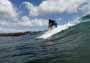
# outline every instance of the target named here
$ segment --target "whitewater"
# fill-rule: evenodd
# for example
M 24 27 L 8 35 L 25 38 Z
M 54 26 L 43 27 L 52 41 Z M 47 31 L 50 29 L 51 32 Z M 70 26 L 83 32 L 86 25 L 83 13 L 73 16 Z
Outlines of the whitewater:
M 47 39 L 56 34 L 64 30 L 68 29 L 68 28 L 73 26 L 77 24 L 75 23 L 66 23 L 68 24 L 61 25 L 54 29 L 50 31 L 45 32 L 45 33 L 38 37 L 37 38 Z

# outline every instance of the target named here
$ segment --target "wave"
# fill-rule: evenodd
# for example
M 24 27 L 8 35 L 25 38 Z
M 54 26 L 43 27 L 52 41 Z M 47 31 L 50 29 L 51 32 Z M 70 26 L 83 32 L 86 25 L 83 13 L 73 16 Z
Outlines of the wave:
M 61 32 L 60 32 L 49 39 L 41 41 L 39 41 L 41 43 L 39 43 L 41 47 L 41 44 L 43 44 L 42 47 L 43 49 L 45 46 L 45 50 L 49 51 L 47 52 L 39 52 L 43 54 L 44 55 L 39 56 L 36 58 L 32 60 L 29 59 L 26 63 L 36 63 L 40 62 L 38 63 L 43 63 L 43 61 L 47 63 L 61 63 L 59 62 L 66 63 L 70 62 L 73 63 L 78 63 L 78 61 L 80 61 L 79 63 L 86 62 L 88 59 L 88 62 L 90 62 L 88 58 L 90 57 L 89 54 L 90 54 L 89 51 L 90 53 L 89 47 L 90 49 L 90 21 L 86 22 L 82 22 L 74 26 L 69 28 L 70 29 L 64 30 Z M 38 41 L 34 42 L 37 43 Z M 68 57 L 69 59 L 67 62 Z M 39 54 L 40 53 L 36 54 L 39 55 Z M 50 53 L 51 51 L 52 53 Z M 53 49 L 53 52 L 52 51 Z
M 90 20 L 90 15 L 89 14 L 85 16 L 84 16 L 79 19 L 77 19 L 64 25 L 60 26 L 59 26 L 51 31 L 46 32 L 40 36 L 36 38 L 40 38 L 47 39 L 54 35 L 59 33 L 60 32 L 64 30 L 67 31 L 66 29 L 69 29 L 70 27 L 77 26 L 77 25 L 82 23 L 85 22 L 89 22 Z
M 89 34 L 90 31 L 90 15 L 87 15 L 82 17 L 82 16 L 80 20 L 83 20 L 79 23 L 77 25 L 74 25 L 74 26 L 70 27 L 67 29 L 66 30 L 63 30 L 60 32 L 56 34 L 53 37 L 51 37 L 52 40 L 55 40 L 57 37 L 59 40 L 60 38 L 64 38 L 68 36 L 73 36 L 73 35 L 76 35 L 78 37 L 79 35 L 81 36 L 86 33 L 86 34 Z M 89 38 L 89 37 L 86 37 L 86 38 Z M 78 34 L 78 35 L 77 34 Z M 81 35 L 80 34 L 81 34 Z M 55 38 L 55 39 L 54 39 Z

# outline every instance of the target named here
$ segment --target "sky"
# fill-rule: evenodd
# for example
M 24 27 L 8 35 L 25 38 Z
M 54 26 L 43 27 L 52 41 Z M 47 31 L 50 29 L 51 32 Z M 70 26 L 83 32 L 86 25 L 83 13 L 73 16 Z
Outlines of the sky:
M 64 24 L 72 21 L 80 17 L 81 16 L 85 15 L 86 13 L 90 12 L 89 3 L 90 1 L 88 0 L 0 0 L 0 31 L 14 31 L 18 30 L 20 31 L 25 30 L 23 31 L 28 30 L 42 30 L 47 29 L 48 23 L 48 19 L 51 19 L 56 20 L 59 25 L 63 25 Z

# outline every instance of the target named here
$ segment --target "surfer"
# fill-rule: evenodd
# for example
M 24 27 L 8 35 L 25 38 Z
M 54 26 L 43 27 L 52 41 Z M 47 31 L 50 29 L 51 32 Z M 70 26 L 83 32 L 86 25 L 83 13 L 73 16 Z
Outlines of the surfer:
M 57 24 L 55 20 L 49 19 L 48 29 L 49 31 L 53 29 L 53 27 L 57 27 Z

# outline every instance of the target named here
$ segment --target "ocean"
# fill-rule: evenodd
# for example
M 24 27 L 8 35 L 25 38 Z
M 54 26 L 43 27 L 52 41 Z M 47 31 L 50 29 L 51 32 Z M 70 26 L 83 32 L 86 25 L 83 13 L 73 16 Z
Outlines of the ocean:
M 90 15 L 85 15 L 87 16 L 83 16 L 80 20 L 80 23 L 77 24 L 65 30 L 62 30 L 62 31 L 58 33 L 53 35 L 53 36 L 48 39 L 36 39 L 36 37 L 37 37 L 44 33 L 45 32 L 31 32 L 24 35 L 18 36 L 0 36 L 0 63 L 90 63 Z

